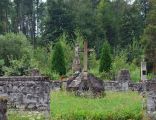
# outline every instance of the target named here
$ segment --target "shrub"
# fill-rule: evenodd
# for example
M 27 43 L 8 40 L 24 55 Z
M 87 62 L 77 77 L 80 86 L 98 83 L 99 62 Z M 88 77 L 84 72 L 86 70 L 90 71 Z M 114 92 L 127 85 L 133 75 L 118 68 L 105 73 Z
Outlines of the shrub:
M 56 43 L 56 44 L 54 48 L 54 52 L 52 58 L 52 71 L 57 72 L 55 73 L 59 73 L 59 75 L 65 75 L 66 73 L 65 58 L 63 48 L 60 42 Z
M 109 72 L 111 67 L 112 61 L 111 57 L 111 53 L 110 46 L 108 42 L 105 42 L 102 49 L 100 59 L 100 63 L 99 72 Z
M 22 34 L 7 33 L 6 35 L 0 36 L 0 59 L 3 59 L 5 63 L 6 66 L 9 66 L 10 64 L 10 59 L 14 59 L 12 60 L 16 59 L 18 60 L 22 58 L 25 53 L 26 55 L 29 51 L 30 50 L 31 52 L 31 48 L 29 43 L 26 37 Z
M 65 60 L 65 64 L 66 66 L 67 72 L 71 70 L 70 69 L 72 68 L 71 64 L 72 65 L 74 55 L 74 51 L 72 50 L 71 45 L 68 45 L 70 44 L 66 42 L 68 41 L 67 38 L 68 38 L 66 34 L 64 33 L 60 38 L 59 40 L 63 49 L 64 53 Z
M 0 59 L 4 60 L 3 61 L 3 65 L 0 65 L 0 69 L 1 73 L 0 74 L 3 75 L 24 75 L 26 70 L 28 70 L 30 66 L 30 61 L 32 54 L 32 48 L 29 42 L 26 37 L 26 36 L 21 33 L 17 34 L 12 33 L 8 33 L 5 35 L 0 36 Z

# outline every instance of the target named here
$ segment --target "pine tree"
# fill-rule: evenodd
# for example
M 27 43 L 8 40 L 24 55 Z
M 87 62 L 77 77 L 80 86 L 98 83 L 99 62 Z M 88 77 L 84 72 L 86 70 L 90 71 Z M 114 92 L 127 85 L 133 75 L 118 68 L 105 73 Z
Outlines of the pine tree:
M 47 43 L 48 42 L 57 42 L 58 38 L 65 32 L 66 32 L 71 40 L 74 35 L 74 32 L 73 32 L 75 28 L 75 24 L 73 22 L 74 17 L 72 13 L 71 7 L 69 7 L 69 1 L 61 0 L 47 0 L 47 11 L 48 13 L 47 18 L 45 24 L 45 31 L 43 37 L 44 37 L 44 41 Z
M 60 75 L 65 75 L 66 73 L 65 58 L 65 57 L 64 53 L 63 48 L 60 42 L 56 43 L 56 44 L 54 48 L 54 51 L 52 59 L 52 71 L 54 71 Z
M 146 47 L 145 50 L 145 57 L 148 62 L 149 63 L 151 64 L 153 69 L 153 73 L 155 73 L 156 75 L 156 2 L 155 0 L 151 0 L 150 3 L 150 10 L 148 15 L 147 24 L 147 25 L 144 32 L 143 38 L 143 42 Z
M 108 42 L 104 42 L 104 44 L 101 52 L 100 63 L 99 72 L 109 72 L 110 70 L 112 61 L 111 56 L 110 46 Z

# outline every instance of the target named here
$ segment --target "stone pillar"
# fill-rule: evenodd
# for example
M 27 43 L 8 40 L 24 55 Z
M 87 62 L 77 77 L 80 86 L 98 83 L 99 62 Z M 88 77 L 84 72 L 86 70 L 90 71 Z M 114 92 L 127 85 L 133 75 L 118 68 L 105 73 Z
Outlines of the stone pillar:
M 0 96 L 0 120 L 7 120 L 7 114 L 6 116 L 7 110 L 7 98 L 3 96 Z
M 141 81 L 143 81 L 143 82 L 147 80 L 147 71 L 146 62 L 142 61 L 144 62 L 141 62 Z

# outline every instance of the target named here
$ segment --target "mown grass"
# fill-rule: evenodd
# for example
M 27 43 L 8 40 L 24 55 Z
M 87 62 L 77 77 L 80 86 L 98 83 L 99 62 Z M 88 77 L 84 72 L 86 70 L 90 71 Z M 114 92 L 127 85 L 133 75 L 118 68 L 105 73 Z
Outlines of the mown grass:
M 95 98 L 97 99 L 89 98 L 84 98 L 75 96 L 71 93 L 65 92 L 53 92 L 51 95 L 51 120 L 131 120 L 143 120 L 142 115 L 143 117 L 142 110 L 142 98 L 137 93 L 133 92 L 126 92 L 120 93 L 122 92 L 118 92 L 112 93 L 114 92 L 108 92 L 104 98 Z M 24 115 L 23 117 L 18 113 L 19 114 L 14 114 L 10 113 L 9 118 L 9 120 L 45 120 L 41 117 L 30 115 Z

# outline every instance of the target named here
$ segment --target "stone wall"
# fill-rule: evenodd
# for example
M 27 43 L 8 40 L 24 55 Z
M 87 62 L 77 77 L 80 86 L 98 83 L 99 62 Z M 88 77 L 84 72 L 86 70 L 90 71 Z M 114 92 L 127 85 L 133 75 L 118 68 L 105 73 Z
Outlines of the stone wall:
M 60 90 L 61 89 L 62 81 L 60 80 L 56 80 L 54 81 L 50 81 L 50 87 L 52 91 L 55 90 L 53 91 Z
M 28 110 L 47 111 L 51 110 L 50 109 L 50 82 L 48 78 L 46 77 L 36 76 L 24 77 L 26 76 L 21 76 L 19 77 L 0 77 L 0 96 L 3 95 L 7 96 L 8 98 L 8 106 L 11 108 L 21 109 Z
M 134 84 L 133 85 L 126 81 L 127 82 L 115 81 L 104 81 L 104 86 L 106 91 L 126 91 L 131 90 L 135 91 L 139 90 L 136 88 L 134 88 L 138 85 Z
M 105 81 L 104 84 L 105 90 L 108 91 L 119 91 L 121 89 L 119 85 L 119 82 L 117 81 Z
M 146 81 L 146 87 L 145 85 L 146 91 L 146 108 L 147 114 L 151 119 L 155 120 L 156 118 L 156 81 L 148 80 L 150 81 Z

